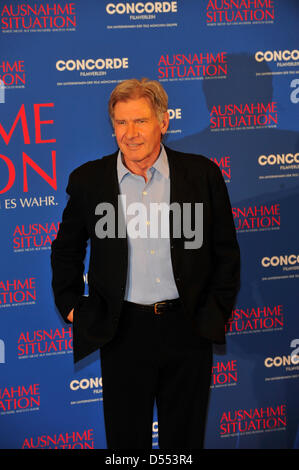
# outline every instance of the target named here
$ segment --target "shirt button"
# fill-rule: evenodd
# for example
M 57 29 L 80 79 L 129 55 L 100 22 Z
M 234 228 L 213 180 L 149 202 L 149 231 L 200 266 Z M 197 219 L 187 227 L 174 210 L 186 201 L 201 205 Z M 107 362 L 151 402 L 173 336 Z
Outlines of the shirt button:
M 156 278 L 156 282 L 159 283 L 160 283 L 160 278 Z
M 146 225 L 150 225 L 150 221 L 146 221 Z

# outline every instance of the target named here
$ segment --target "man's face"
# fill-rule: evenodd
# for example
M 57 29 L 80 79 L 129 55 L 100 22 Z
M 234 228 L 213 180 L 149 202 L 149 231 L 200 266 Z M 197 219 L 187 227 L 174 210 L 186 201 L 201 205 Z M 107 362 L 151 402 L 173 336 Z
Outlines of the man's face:
M 169 117 L 167 112 L 160 123 L 148 99 L 146 98 L 139 98 L 137 99 L 130 99 L 126 101 L 118 101 L 114 107 L 114 117 L 113 121 L 116 138 L 119 147 L 125 159 L 125 162 L 140 163 L 145 163 L 153 161 L 158 157 L 160 151 L 161 135 L 166 133 L 169 122 Z

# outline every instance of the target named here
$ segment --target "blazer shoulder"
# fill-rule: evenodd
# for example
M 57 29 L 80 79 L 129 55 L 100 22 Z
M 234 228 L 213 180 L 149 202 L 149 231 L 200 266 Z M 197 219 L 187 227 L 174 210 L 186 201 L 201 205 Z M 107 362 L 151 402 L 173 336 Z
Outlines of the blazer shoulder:
M 95 177 L 99 178 L 104 175 L 107 169 L 117 163 L 116 162 L 117 152 L 116 153 L 110 154 L 97 159 L 88 161 L 82 164 L 71 171 L 70 175 L 70 179 L 81 184 L 85 182 L 90 183 Z
M 218 165 L 213 161 L 209 158 L 200 154 L 187 153 L 176 151 L 172 149 L 166 148 L 166 152 L 169 157 L 174 160 L 179 164 L 186 167 L 186 168 L 191 169 L 198 170 L 210 173 L 217 173 L 221 172 Z

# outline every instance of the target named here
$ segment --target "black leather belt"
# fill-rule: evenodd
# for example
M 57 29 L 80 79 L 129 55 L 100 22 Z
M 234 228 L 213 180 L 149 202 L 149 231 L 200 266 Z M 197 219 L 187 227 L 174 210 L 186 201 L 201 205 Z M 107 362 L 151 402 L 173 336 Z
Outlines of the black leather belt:
M 157 302 L 156 303 L 147 305 L 134 303 L 126 301 L 124 301 L 124 307 L 126 310 L 137 311 L 141 311 L 146 312 L 150 314 L 160 315 L 167 312 L 171 311 L 176 310 L 182 306 L 181 300 L 178 298 L 179 299 L 168 300 Z

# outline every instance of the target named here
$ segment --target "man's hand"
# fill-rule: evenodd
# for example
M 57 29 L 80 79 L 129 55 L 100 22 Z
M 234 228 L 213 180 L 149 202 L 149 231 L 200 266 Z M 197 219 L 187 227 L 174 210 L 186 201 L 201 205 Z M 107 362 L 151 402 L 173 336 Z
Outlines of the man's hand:
M 73 322 L 73 313 L 74 309 L 72 309 L 67 317 L 67 319 L 71 322 Z

